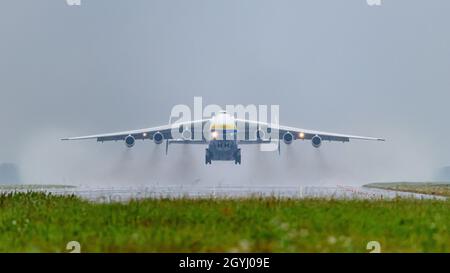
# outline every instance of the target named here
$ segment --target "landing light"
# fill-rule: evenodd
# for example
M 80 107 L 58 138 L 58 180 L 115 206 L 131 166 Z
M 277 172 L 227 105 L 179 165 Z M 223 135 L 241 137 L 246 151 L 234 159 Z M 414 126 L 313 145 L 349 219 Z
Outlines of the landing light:
M 213 139 L 217 139 L 219 134 L 217 133 L 219 132 L 215 131 L 211 133 L 211 135 Z
M 145 131 L 142 135 L 143 135 L 144 138 L 145 136 L 146 138 L 147 134 Z
M 302 139 L 306 138 L 305 137 L 305 136 L 304 132 L 300 132 L 299 134 L 299 138 Z

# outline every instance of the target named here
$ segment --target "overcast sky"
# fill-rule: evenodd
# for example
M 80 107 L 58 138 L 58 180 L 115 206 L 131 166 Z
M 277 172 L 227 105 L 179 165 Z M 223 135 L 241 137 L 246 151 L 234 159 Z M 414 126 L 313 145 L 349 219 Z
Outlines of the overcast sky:
M 64 0 L 3 0 L 0 11 L 0 162 L 18 163 L 28 182 L 80 183 L 111 178 L 162 181 L 181 176 L 169 170 L 180 169 L 190 174 L 189 179 L 197 181 L 215 178 L 221 183 L 244 178 L 301 180 L 362 183 L 381 180 L 428 179 L 436 168 L 450 164 L 450 143 L 446 139 L 450 132 L 448 124 L 450 92 L 450 0 L 384 0 L 381 7 L 369 7 L 364 0 L 132 0 L 82 0 L 81 7 L 68 7 Z M 193 105 L 193 96 L 202 96 L 205 104 L 280 104 L 280 122 L 290 126 L 344 133 L 384 137 L 389 141 L 385 143 L 356 142 L 324 144 L 320 151 L 315 151 L 309 143 L 296 143 L 279 158 L 276 154 L 259 156 L 252 148 L 243 148 L 243 166 L 236 167 L 231 162 L 204 167 L 204 147 L 174 147 L 167 158 L 153 143 L 138 143 L 130 153 L 122 143 L 98 144 L 94 142 L 60 143 L 60 137 L 143 128 L 167 123 L 173 104 Z M 228 179 L 231 172 L 236 174 L 233 179 Z

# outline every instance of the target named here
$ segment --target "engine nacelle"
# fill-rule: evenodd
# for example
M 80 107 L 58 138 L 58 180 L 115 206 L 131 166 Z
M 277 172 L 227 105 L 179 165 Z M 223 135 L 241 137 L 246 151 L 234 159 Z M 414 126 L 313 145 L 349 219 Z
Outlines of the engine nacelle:
M 183 130 L 182 133 L 182 137 L 184 140 L 188 140 L 192 139 L 192 134 L 190 130 Z
M 313 147 L 318 148 L 321 146 L 322 140 L 320 136 L 316 135 L 311 139 L 311 140 Z
M 128 148 L 130 148 L 134 146 L 135 144 L 135 139 L 132 135 L 128 135 L 125 139 L 125 143 Z
M 256 136 L 258 140 L 264 140 L 265 138 L 265 131 L 261 129 L 259 129 L 258 131 L 257 129 Z
M 163 142 L 164 138 L 163 134 L 159 132 L 158 132 L 153 135 L 153 139 L 156 144 L 161 144 Z
M 291 144 L 294 139 L 294 137 L 292 133 L 288 132 L 286 132 L 283 136 L 283 140 L 285 144 Z

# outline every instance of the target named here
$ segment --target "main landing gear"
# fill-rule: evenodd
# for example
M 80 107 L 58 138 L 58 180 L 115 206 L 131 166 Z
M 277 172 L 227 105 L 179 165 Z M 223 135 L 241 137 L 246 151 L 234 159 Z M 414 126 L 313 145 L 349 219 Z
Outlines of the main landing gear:
M 208 148 L 207 150 L 206 148 L 205 158 L 205 162 L 206 166 L 207 164 L 211 164 L 211 155 Z
M 241 149 L 239 149 L 236 151 L 235 158 L 235 164 L 237 164 L 241 165 Z
M 240 166 L 241 162 L 241 149 L 237 149 L 234 154 L 234 156 L 231 156 L 223 160 L 233 160 L 233 157 L 236 165 L 239 164 Z M 212 163 L 212 154 L 208 148 L 205 151 L 205 164 L 207 165 Z

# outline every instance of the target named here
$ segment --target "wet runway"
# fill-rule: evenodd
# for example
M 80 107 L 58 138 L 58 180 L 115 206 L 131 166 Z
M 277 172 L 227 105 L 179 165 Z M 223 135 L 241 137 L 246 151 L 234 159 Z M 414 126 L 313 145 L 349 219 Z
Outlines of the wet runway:
M 84 186 L 72 188 L 54 189 L 50 188 L 46 189 L 32 189 L 35 191 L 44 191 L 54 194 L 69 195 L 73 194 L 87 200 L 98 202 L 124 202 L 132 199 L 155 198 L 203 198 L 207 197 L 230 198 L 255 196 L 258 197 L 268 197 L 272 196 L 276 197 L 303 198 L 319 198 L 342 199 L 390 199 L 398 197 L 425 199 L 445 199 L 445 197 L 377 189 L 339 185 L 334 186 L 300 186 L 296 187 L 292 186 L 286 187 L 274 186 L 254 187 L 224 186 L 211 187 L 187 186 L 151 186 L 129 187 L 90 187 Z

